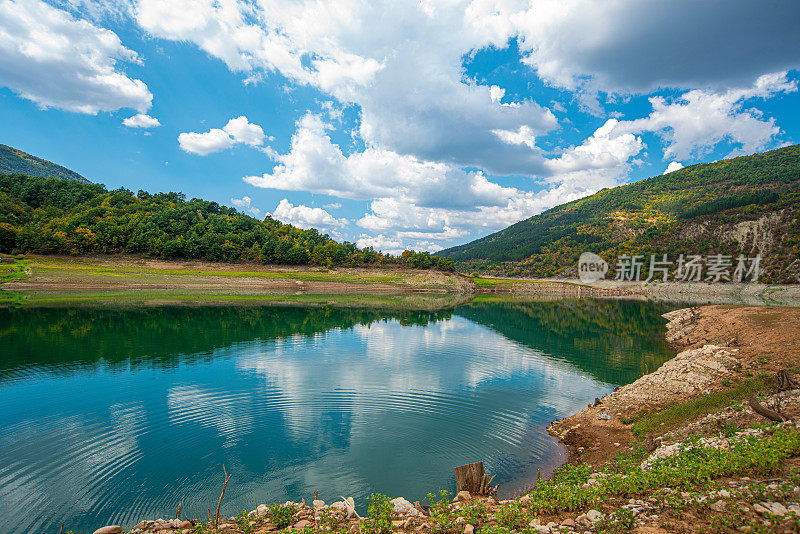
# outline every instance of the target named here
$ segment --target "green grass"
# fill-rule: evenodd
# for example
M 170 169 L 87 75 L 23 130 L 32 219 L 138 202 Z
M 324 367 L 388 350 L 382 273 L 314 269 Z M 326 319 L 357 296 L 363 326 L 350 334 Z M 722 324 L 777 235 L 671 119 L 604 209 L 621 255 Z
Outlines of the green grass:
M 632 431 L 637 438 L 642 439 L 650 432 L 668 430 L 678 424 L 740 401 L 754 395 L 765 387 L 764 375 L 756 378 L 744 380 L 727 389 L 684 402 L 676 402 L 654 412 L 644 412 L 622 421 L 628 424 L 633 424 Z
M 599 470 L 609 475 L 584 488 L 590 474 L 595 471 L 590 465 L 567 465 L 557 470 L 551 479 L 539 482 L 529 493 L 531 497 L 530 508 L 535 514 L 549 514 L 561 511 L 582 510 L 596 505 L 611 496 L 628 497 L 639 495 L 665 487 L 688 491 L 706 490 L 712 488 L 714 480 L 726 477 L 747 475 L 754 476 L 772 475 L 780 471 L 782 462 L 800 452 L 800 432 L 793 428 L 773 427 L 764 436 L 751 436 L 737 439 L 727 448 L 715 448 L 700 446 L 697 441 L 690 447 L 673 456 L 656 460 L 649 469 L 643 470 L 639 464 L 644 455 L 643 450 L 634 451 Z
M 0 284 L 11 281 L 24 279 L 28 277 L 27 270 L 29 266 L 29 262 L 26 260 L 16 260 L 12 263 L 0 263 Z

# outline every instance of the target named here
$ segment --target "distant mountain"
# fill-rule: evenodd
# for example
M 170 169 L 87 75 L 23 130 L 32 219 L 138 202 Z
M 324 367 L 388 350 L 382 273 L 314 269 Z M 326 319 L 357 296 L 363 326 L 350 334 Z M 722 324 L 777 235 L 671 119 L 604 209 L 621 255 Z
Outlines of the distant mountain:
M 0 144 L 0 174 L 12 174 L 16 173 L 34 176 L 52 177 L 89 183 L 90 181 L 76 172 L 46 160 L 37 157 L 12 147 Z
M 475 270 L 511 275 L 548 276 L 573 274 L 579 255 L 585 251 L 594 252 L 611 261 L 623 254 L 668 254 L 672 257 L 682 254 L 762 254 L 766 274 L 761 280 L 769 282 L 800 282 L 800 144 L 759 154 L 692 166 L 631 184 L 601 191 L 591 196 L 561 205 L 476 241 L 440 251 L 437 255 L 453 259 L 461 270 Z

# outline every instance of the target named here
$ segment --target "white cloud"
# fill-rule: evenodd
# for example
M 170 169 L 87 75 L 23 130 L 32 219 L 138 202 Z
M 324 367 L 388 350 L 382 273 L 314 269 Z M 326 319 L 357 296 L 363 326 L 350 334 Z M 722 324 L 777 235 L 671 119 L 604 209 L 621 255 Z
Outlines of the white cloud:
M 43 108 L 53 107 L 75 112 L 95 114 L 101 111 L 112 111 L 123 108 L 130 108 L 143 113 L 149 109 L 153 98 L 145 83 L 137 79 L 131 79 L 119 69 L 118 61 L 136 63 L 141 62 L 136 53 L 122 45 L 118 36 L 112 31 L 98 27 L 84 20 L 77 20 L 68 13 L 37 0 L 0 0 L 0 85 L 8 87 L 19 95 L 36 103 Z
M 768 98 L 780 92 L 797 92 L 797 84 L 787 80 L 785 72 L 762 75 L 750 88 L 729 90 L 724 92 L 714 92 L 702 90 L 693 90 L 683 94 L 673 102 L 668 102 L 664 97 L 656 96 L 649 99 L 654 110 L 647 117 L 630 121 L 621 121 L 613 128 L 617 132 L 653 132 L 665 142 L 664 158 L 675 158 L 681 160 L 697 158 L 707 154 L 724 140 L 739 146 L 734 154 L 750 153 L 766 148 L 781 131 L 773 118 L 764 119 L 758 110 L 744 108 L 747 100 L 755 98 Z
M 355 243 L 359 248 L 372 247 L 376 250 L 381 251 L 385 253 L 397 255 L 405 250 L 401 241 L 397 238 L 393 238 L 380 234 L 373 236 L 366 234 L 361 234 Z
M 665 170 L 662 174 L 667 174 L 675 171 L 684 168 L 684 166 L 681 162 L 675 161 L 671 161 L 673 162 L 670 162 Z
M 222 130 L 214 128 L 205 133 L 187 132 L 179 133 L 178 140 L 181 149 L 185 151 L 203 156 L 230 148 L 234 145 L 233 140 L 228 133 Z
M 260 147 L 264 144 L 265 135 L 261 126 L 250 123 L 244 115 L 229 121 L 222 129 L 214 128 L 207 132 L 202 133 L 192 132 L 184 132 L 178 135 L 179 146 L 185 151 L 203 156 L 233 147 L 237 142 L 254 147 Z
M 550 111 L 529 100 L 502 106 L 496 99 L 501 89 L 478 85 L 463 77 L 462 58 L 473 50 L 492 45 L 505 47 L 513 28 L 506 9 L 481 2 L 434 4 L 409 0 L 381 4 L 334 0 L 302 3 L 268 0 L 251 3 L 234 0 L 177 0 L 173 2 L 138 0 L 135 15 L 140 26 L 154 36 L 179 41 L 188 41 L 225 62 L 230 69 L 255 80 L 275 70 L 296 83 L 312 85 L 336 98 L 342 104 L 356 104 L 360 112 L 359 135 L 369 144 L 423 159 L 478 166 L 490 172 L 531 174 L 541 171 L 542 157 L 525 146 L 505 144 L 490 132 L 495 129 L 515 131 L 525 124 L 538 136 L 556 127 L 556 120 Z
M 223 129 L 227 133 L 230 135 L 234 142 L 246 144 L 250 146 L 260 146 L 264 144 L 265 135 L 261 126 L 249 122 L 246 116 L 242 116 L 230 120 Z
M 505 89 L 495 85 L 489 87 L 490 93 L 490 97 L 493 102 L 499 102 L 503 97 L 505 93 Z
M 503 130 L 497 129 L 491 131 L 494 134 L 505 143 L 513 145 L 524 145 L 533 150 L 536 150 L 535 141 L 535 137 L 532 129 L 525 125 L 523 125 L 516 131 Z
M 123 120 L 123 125 L 128 127 L 135 128 L 151 128 L 161 126 L 160 121 L 156 118 L 146 114 L 137 114 Z
M 563 151 L 560 157 L 547 161 L 547 165 L 554 173 L 559 173 L 555 178 L 563 178 L 563 173 L 581 172 L 590 169 L 608 169 L 616 171 L 625 168 L 629 159 L 638 154 L 644 146 L 642 140 L 630 133 L 615 133 L 619 120 L 610 118 L 603 126 L 599 128 L 579 146 Z
M 618 185 L 629 168 L 628 159 L 638 153 L 643 146 L 639 138 L 627 133 L 610 136 L 616 121 L 610 121 L 579 147 L 571 149 L 561 158 L 544 161 L 556 175 L 547 179 L 546 189 L 538 192 L 524 191 L 514 187 L 505 187 L 491 181 L 482 172 L 468 172 L 449 164 L 426 161 L 387 150 L 371 148 L 345 155 L 326 133 L 327 125 L 317 116 L 308 114 L 299 121 L 288 152 L 275 157 L 277 164 L 271 173 L 243 178 L 247 182 L 258 187 L 316 193 L 370 202 L 368 211 L 355 223 L 371 233 L 362 235 L 359 239 L 387 239 L 402 246 L 387 248 L 392 251 L 408 248 L 435 250 L 444 242 L 451 242 L 475 230 L 494 231 L 561 203 L 593 193 L 601 188 Z
M 272 217 L 284 223 L 289 224 L 305 229 L 315 228 L 320 229 L 337 236 L 340 235 L 337 230 L 347 225 L 349 221 L 346 218 L 338 219 L 334 217 L 324 209 L 301 205 L 294 205 L 284 198 L 279 203 L 272 214 Z
M 236 198 L 231 198 L 231 202 L 233 206 L 243 211 L 245 211 L 251 214 L 255 217 L 259 217 L 261 210 L 252 205 L 252 200 L 249 196 L 244 196 L 240 199 Z

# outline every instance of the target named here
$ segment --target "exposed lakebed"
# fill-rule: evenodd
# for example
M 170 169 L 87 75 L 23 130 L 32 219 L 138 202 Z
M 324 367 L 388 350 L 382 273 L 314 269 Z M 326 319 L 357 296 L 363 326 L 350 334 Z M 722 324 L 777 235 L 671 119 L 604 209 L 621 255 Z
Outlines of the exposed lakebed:
M 102 524 L 129 524 L 145 518 L 171 517 L 179 500 L 187 517 L 199 517 L 219 499 L 223 463 L 231 476 L 222 510 L 229 515 L 267 501 L 320 497 L 329 501 L 352 495 L 361 509 L 372 490 L 416 500 L 433 490 L 453 487 L 452 466 L 482 459 L 503 491 L 512 492 L 529 484 L 539 468 L 546 470 L 562 460 L 562 449 L 544 430 L 550 421 L 577 412 L 590 401 L 655 369 L 672 354 L 664 342 L 662 314 L 673 306 L 643 302 L 582 300 L 578 301 L 475 304 L 439 312 L 287 307 L 22 308 L 0 310 L 0 513 L 6 532 L 56 531 L 62 520 L 68 529 L 90 531 Z

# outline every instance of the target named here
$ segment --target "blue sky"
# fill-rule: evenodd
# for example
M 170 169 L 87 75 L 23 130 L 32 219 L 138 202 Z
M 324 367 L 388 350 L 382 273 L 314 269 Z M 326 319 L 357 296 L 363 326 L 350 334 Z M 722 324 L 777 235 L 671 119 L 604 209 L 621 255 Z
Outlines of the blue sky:
M 481 237 L 560 203 L 683 166 L 800 143 L 800 3 L 788 1 L 655 1 L 509 0 L 359 2 L 348 0 L 125 0 L 114 2 L 87 0 L 0 0 L 0 142 L 64 165 L 108 187 L 183 192 L 304 227 L 317 227 L 337 238 L 395 253 L 406 248 L 434 251 Z

